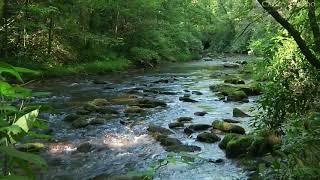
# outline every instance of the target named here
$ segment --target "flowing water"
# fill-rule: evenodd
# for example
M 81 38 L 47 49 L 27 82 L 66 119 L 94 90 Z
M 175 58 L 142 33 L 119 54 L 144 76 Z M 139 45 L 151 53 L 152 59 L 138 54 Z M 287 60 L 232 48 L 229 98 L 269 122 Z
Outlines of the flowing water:
M 110 75 L 59 80 L 52 80 L 35 84 L 38 90 L 48 91 L 53 94 L 48 98 L 36 98 L 37 102 L 47 102 L 54 107 L 54 112 L 41 114 L 44 119 L 48 119 L 54 140 L 48 143 L 48 148 L 42 155 L 48 161 L 49 167 L 48 171 L 39 174 L 38 179 L 90 179 L 102 174 L 106 177 L 128 174 L 128 172 L 137 171 L 143 172 L 154 166 L 159 160 L 168 158 L 168 154 L 159 143 L 149 136 L 146 130 L 149 124 L 154 124 L 168 128 L 168 124 L 180 116 L 194 117 L 193 124 L 201 123 L 210 124 L 215 120 L 224 119 L 235 119 L 241 121 L 241 125 L 249 132 L 249 118 L 232 118 L 232 109 L 236 107 L 247 111 L 254 106 L 255 99 L 251 98 L 249 103 L 224 102 L 219 100 L 215 94 L 209 90 L 209 86 L 215 84 L 224 82 L 218 75 L 223 75 L 237 73 L 237 69 L 223 67 L 224 63 L 246 59 L 242 56 L 218 59 L 211 61 L 202 61 L 165 65 L 159 68 L 142 72 L 119 73 Z M 173 136 L 185 144 L 199 146 L 203 150 L 193 153 L 169 153 L 171 159 L 176 159 L 175 163 L 171 162 L 165 165 L 159 166 L 154 170 L 154 179 L 190 180 L 233 179 L 247 179 L 247 172 L 237 165 L 237 161 L 226 159 L 224 151 L 218 147 L 218 143 L 211 144 L 196 142 L 197 133 L 190 136 L 186 135 L 182 129 L 178 129 Z M 167 107 L 159 107 L 151 109 L 147 109 L 145 113 L 137 115 L 126 115 L 123 111 L 127 105 L 119 104 L 110 105 L 122 113 L 107 118 L 111 119 L 107 123 L 100 125 L 92 125 L 79 129 L 72 128 L 69 123 L 62 121 L 65 116 L 74 112 L 83 104 L 96 98 L 104 98 L 109 99 L 133 92 L 165 101 L 168 105 Z M 94 150 L 87 153 L 80 153 L 76 151 L 78 146 L 86 141 L 94 145 Z M 191 98 L 198 101 L 197 103 L 180 102 L 178 98 L 186 94 L 191 94 L 192 91 L 200 91 L 203 95 L 192 94 Z M 132 125 L 121 125 L 120 120 L 131 120 L 137 122 Z M 199 117 L 193 114 L 199 111 L 208 111 L 207 116 Z M 208 159 L 223 159 L 222 163 L 210 163 Z M 104 81 L 108 84 L 94 84 L 93 80 Z M 169 81 L 154 83 L 160 79 Z M 166 93 L 154 94 L 155 90 Z M 182 161 L 188 157 L 186 161 Z

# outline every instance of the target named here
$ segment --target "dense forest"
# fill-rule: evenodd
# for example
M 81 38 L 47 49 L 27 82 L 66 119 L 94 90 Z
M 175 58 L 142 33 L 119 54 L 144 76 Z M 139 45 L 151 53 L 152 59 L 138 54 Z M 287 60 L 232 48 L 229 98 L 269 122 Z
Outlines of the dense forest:
M 1 168 L 0 179 L 222 179 L 320 179 L 320 101 L 320 3 L 314 0 L 131 0 L 0 0 L 0 162 Z

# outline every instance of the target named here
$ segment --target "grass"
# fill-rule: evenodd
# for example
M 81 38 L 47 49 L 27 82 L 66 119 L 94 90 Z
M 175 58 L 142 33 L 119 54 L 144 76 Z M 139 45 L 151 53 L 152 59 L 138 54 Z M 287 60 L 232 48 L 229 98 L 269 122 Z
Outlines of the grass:
M 123 58 L 118 58 L 116 59 L 110 59 L 86 63 L 71 65 L 63 65 L 51 67 L 40 68 L 42 73 L 42 76 L 49 77 L 58 77 L 71 75 L 78 74 L 104 74 L 106 73 L 120 71 L 128 69 L 130 65 L 130 63 L 127 59 Z

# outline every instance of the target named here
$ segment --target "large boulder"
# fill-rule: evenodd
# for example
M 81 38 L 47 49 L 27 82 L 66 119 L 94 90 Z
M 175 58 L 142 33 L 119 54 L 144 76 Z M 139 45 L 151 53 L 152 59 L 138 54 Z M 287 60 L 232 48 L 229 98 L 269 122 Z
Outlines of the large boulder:
M 214 143 L 221 140 L 220 137 L 219 137 L 216 135 L 212 133 L 207 132 L 203 132 L 205 133 L 202 133 L 197 136 L 197 140 L 201 142 L 210 143 Z
M 226 156 L 229 158 L 236 158 L 241 156 L 242 155 L 246 155 L 248 152 L 250 147 L 253 142 L 253 140 L 251 136 L 239 136 L 238 138 L 234 138 L 230 141 L 227 143 L 226 150 Z
M 219 92 L 219 94 L 223 96 L 227 96 L 227 100 L 229 101 L 233 101 L 248 102 L 248 98 L 247 94 L 238 87 L 233 85 L 225 84 L 217 84 L 219 85 L 214 85 L 210 86 L 210 90 L 214 92 Z
M 234 108 L 233 111 L 233 117 L 251 117 L 251 116 L 247 114 L 238 108 Z
M 272 151 L 273 147 L 280 142 L 274 143 L 272 143 L 269 139 L 270 135 L 263 136 L 255 135 L 243 135 L 231 134 L 227 134 L 221 142 L 220 141 L 219 147 L 226 150 L 226 156 L 229 158 L 237 158 L 241 156 L 254 156 L 252 157 L 262 156 L 267 153 Z
M 219 147 L 222 149 L 226 149 L 227 145 L 231 140 L 240 136 L 239 134 L 229 133 L 227 134 L 226 134 L 222 141 L 219 143 Z
M 202 131 L 207 130 L 212 127 L 210 126 L 212 125 L 204 124 L 192 124 L 194 125 L 190 125 L 188 128 L 194 131 Z
M 219 92 L 224 95 L 227 96 L 228 96 L 235 93 L 233 92 L 240 92 L 238 91 L 245 92 L 243 93 L 247 95 L 245 96 L 257 96 L 262 94 L 262 90 L 257 83 L 250 83 L 248 84 L 236 84 L 238 85 L 230 84 L 219 84 L 210 86 L 210 90 L 214 92 Z M 230 80 L 229 83 L 231 83 Z
M 240 126 L 230 123 L 222 121 L 214 121 L 212 124 L 213 128 L 220 130 L 224 132 L 231 133 L 241 134 L 245 134 L 245 129 Z

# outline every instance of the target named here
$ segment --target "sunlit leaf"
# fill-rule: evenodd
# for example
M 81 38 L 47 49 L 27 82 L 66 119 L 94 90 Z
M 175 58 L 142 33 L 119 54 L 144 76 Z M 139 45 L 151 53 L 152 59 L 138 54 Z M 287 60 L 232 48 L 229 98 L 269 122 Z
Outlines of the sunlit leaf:
M 30 124 L 31 126 L 34 121 L 35 121 L 37 116 L 38 116 L 39 112 L 39 110 L 34 110 L 29 113 L 24 115 L 17 120 L 17 121 L 13 124 L 19 126 L 21 128 L 26 132 L 28 132 L 30 128 Z

